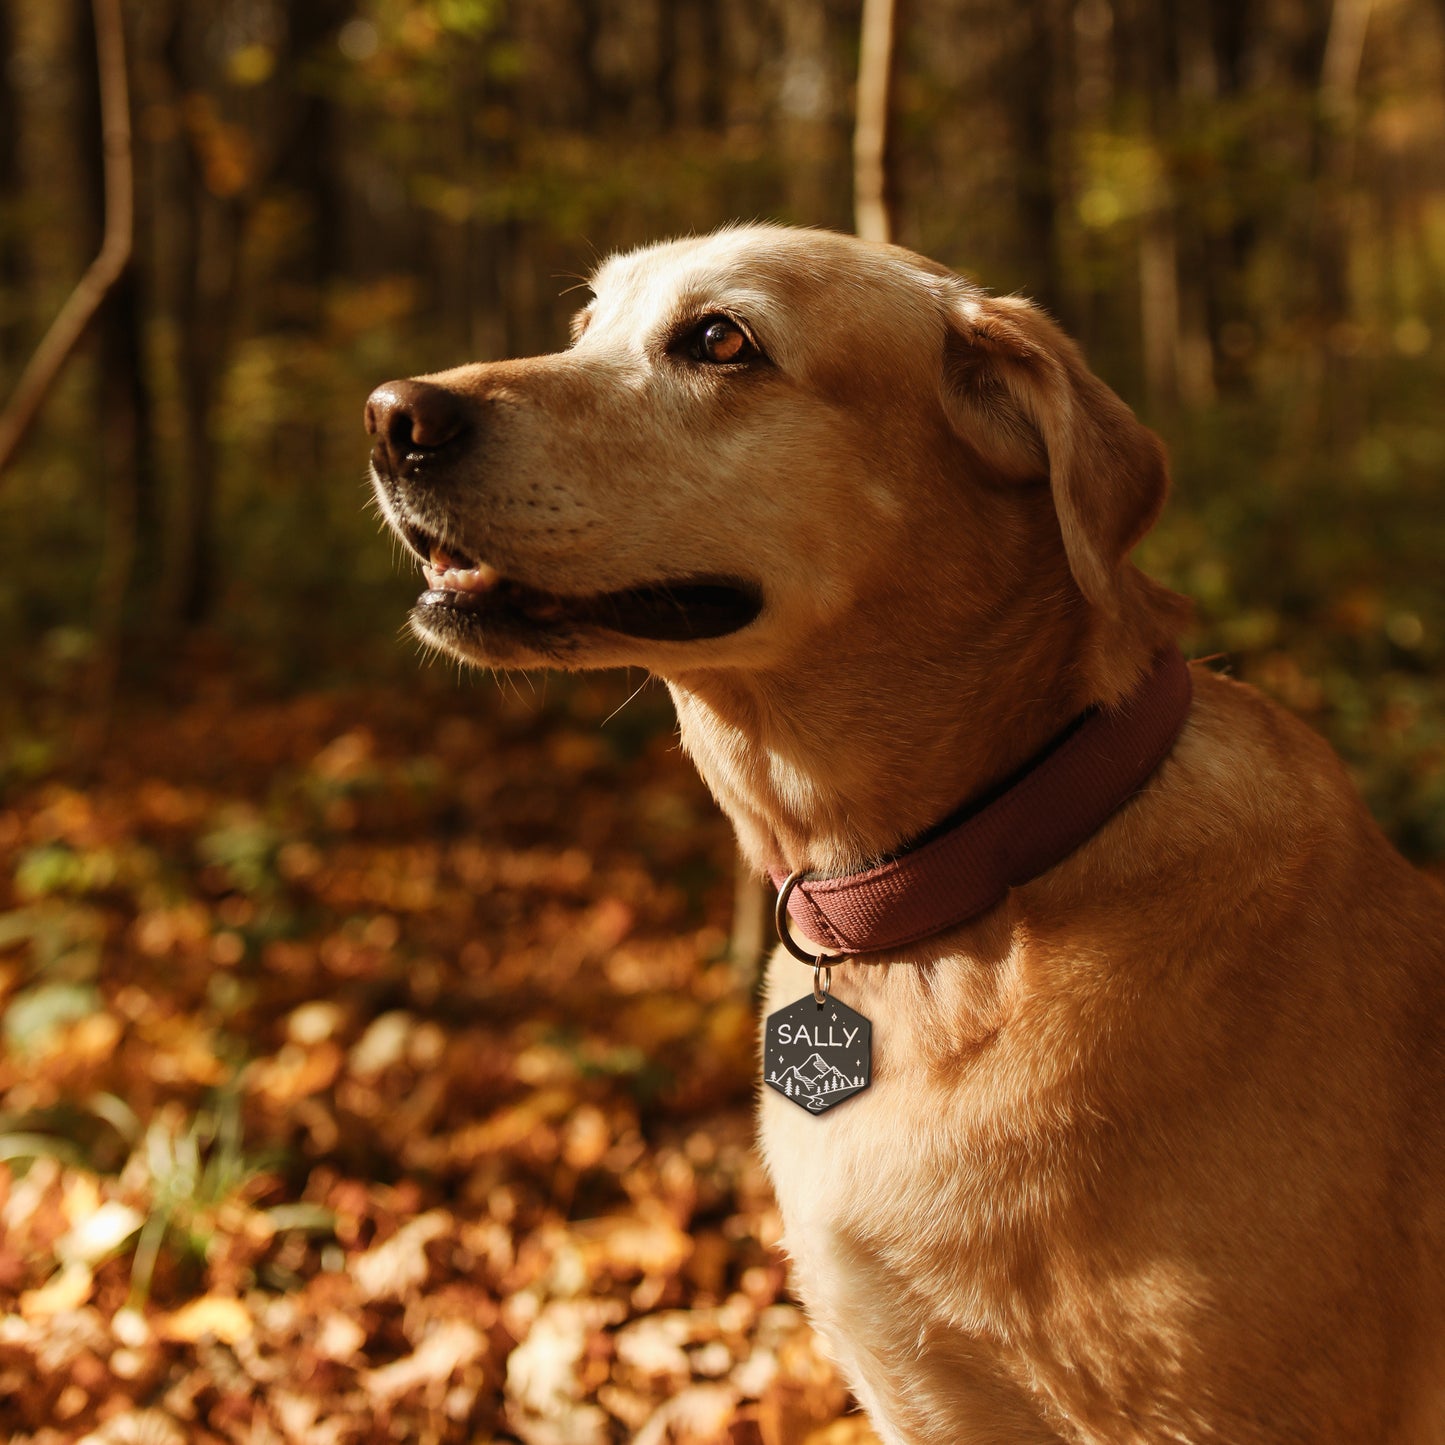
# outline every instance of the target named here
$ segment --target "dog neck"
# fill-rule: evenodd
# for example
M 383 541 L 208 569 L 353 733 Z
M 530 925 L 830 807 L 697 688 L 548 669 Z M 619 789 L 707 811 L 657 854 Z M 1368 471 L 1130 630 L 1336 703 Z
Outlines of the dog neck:
M 1017 769 L 1088 704 L 1064 659 L 1034 669 L 1014 663 L 985 684 L 959 678 L 943 697 L 930 696 L 923 669 L 909 669 L 906 677 L 873 668 L 871 676 L 892 676 L 894 685 L 875 695 L 852 684 L 840 685 L 818 664 L 765 673 L 695 675 L 669 684 L 679 716 L 683 743 L 719 804 L 732 821 L 745 857 L 759 873 L 773 866 L 833 873 L 852 871 L 888 854 L 953 811 L 961 802 Z
M 734 827 L 745 858 L 759 873 L 778 868 L 833 874 L 855 872 L 894 852 L 1017 771 L 1088 707 L 1115 702 L 1133 688 L 1178 629 L 1174 617 L 1142 609 L 1129 621 L 1110 621 L 1106 639 L 1097 620 L 1077 611 L 1041 624 L 1039 601 L 945 651 L 904 663 L 907 634 L 862 620 L 848 635 L 847 667 L 818 647 L 799 648 L 792 665 L 773 669 L 700 671 L 669 680 L 685 748 Z M 1111 659 L 1107 671 L 1094 664 L 1100 655 Z M 1148 593 L 1156 586 L 1139 576 Z

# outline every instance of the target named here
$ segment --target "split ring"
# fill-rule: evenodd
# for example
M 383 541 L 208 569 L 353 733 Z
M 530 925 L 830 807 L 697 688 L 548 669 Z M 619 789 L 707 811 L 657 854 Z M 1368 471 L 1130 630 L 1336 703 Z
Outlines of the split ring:
M 821 1008 L 827 1001 L 830 992 L 832 965 L 824 962 L 824 955 L 820 955 L 814 964 L 813 995 L 816 1004 Z
M 830 954 L 822 950 L 807 952 L 792 936 L 788 911 L 788 902 L 793 890 L 807 875 L 806 870 L 796 870 L 789 875 L 781 887 L 775 906 L 775 928 L 780 941 L 788 952 L 801 962 L 815 967 L 815 998 L 817 994 L 816 969 L 827 969 L 848 959 L 848 954 Z

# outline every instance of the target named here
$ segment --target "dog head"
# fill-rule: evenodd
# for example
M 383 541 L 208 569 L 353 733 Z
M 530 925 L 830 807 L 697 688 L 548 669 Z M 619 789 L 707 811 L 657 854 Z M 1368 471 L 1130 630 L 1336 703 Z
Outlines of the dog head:
M 1099 644 L 1123 628 L 1146 650 L 1178 626 L 1179 610 L 1127 565 L 1126 554 L 1155 518 L 1168 486 L 1161 446 L 1041 313 L 1020 299 L 1000 299 L 914 254 L 829 233 L 745 226 L 612 258 L 598 270 L 568 350 L 545 357 L 470 366 L 377 388 L 367 405 L 375 489 L 388 520 L 425 564 L 428 584 L 411 617 L 422 638 L 467 660 L 500 667 L 644 665 L 670 678 L 701 669 L 790 667 L 827 637 L 857 647 L 962 646 L 1023 595 L 1074 631 L 1080 651 L 1098 660 L 1120 650 Z M 1133 681 L 1127 667 L 1094 688 L 1105 697 Z

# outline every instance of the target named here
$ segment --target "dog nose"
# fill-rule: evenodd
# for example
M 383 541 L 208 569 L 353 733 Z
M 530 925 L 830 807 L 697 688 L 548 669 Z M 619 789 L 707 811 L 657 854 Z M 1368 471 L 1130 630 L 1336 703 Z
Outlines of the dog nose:
M 374 451 L 379 452 L 393 471 L 399 470 L 410 453 L 438 449 L 455 438 L 465 427 L 466 416 L 462 399 L 453 392 L 431 383 L 414 380 L 399 380 L 385 383 L 372 392 L 366 404 L 365 423 L 368 432 L 375 438 Z

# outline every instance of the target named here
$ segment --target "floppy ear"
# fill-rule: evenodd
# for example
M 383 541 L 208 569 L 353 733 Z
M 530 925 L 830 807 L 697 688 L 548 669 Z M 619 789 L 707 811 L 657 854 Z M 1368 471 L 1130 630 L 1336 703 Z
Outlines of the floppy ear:
M 1127 554 L 1154 522 L 1169 490 L 1164 446 L 1113 391 L 1089 371 L 1077 347 L 1042 313 L 1021 298 L 998 298 L 971 291 L 956 296 L 949 310 L 943 385 L 944 406 L 957 433 L 987 460 L 1011 477 L 1048 478 L 1070 568 L 1084 598 L 1108 617 L 1119 613 L 1121 575 Z

